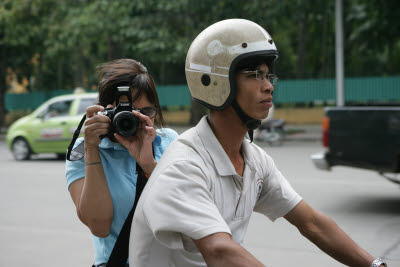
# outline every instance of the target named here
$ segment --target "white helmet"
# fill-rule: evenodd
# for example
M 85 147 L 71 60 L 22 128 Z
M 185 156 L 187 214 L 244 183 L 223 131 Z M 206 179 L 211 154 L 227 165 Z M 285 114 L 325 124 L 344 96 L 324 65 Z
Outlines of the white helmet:
M 186 59 L 185 72 L 188 85 L 193 99 L 211 109 L 220 111 L 225 109 L 233 103 L 236 95 L 236 86 L 235 71 L 237 66 L 243 59 L 247 59 L 251 57 L 264 57 L 272 73 L 274 62 L 278 56 L 278 52 L 273 40 L 266 30 L 257 24 L 248 20 L 240 19 L 228 19 L 216 23 L 203 30 L 192 43 L 189 49 Z M 242 117 L 239 113 L 244 111 L 240 110 L 238 114 L 247 125 Z M 249 129 L 254 128 L 248 126 Z

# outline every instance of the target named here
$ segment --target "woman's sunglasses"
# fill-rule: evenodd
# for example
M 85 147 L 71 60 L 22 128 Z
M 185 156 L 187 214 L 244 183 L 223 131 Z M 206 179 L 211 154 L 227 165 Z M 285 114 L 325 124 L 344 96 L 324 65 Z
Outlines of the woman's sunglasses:
M 139 112 L 144 115 L 150 118 L 150 119 L 154 118 L 157 114 L 158 113 L 158 109 L 155 107 L 145 107 L 141 109 L 134 109 L 134 110 Z

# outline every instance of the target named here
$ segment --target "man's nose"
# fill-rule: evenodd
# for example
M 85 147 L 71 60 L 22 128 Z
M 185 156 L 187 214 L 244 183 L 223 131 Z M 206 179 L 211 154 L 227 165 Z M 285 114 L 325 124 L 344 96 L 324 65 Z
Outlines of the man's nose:
M 273 84 L 268 80 L 270 79 L 264 78 L 262 87 L 264 92 L 265 91 L 266 91 L 271 93 L 271 95 L 274 89 L 274 87 Z

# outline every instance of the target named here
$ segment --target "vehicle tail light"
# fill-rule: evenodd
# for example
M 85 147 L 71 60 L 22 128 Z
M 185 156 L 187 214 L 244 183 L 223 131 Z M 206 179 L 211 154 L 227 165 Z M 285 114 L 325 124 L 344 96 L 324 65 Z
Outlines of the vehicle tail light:
M 329 127 L 330 121 L 329 117 L 324 117 L 322 123 L 322 130 L 323 128 L 322 136 L 322 142 L 324 147 L 329 147 Z

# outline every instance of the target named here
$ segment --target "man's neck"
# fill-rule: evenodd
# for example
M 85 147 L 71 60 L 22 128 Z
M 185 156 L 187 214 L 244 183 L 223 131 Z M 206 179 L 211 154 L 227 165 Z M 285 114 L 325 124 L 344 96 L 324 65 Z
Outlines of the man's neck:
M 208 117 L 208 121 L 210 126 L 219 142 L 231 160 L 241 156 L 240 152 L 242 143 L 245 136 L 247 132 L 247 128 L 236 114 L 232 107 L 230 107 L 223 111 L 212 111 Z

